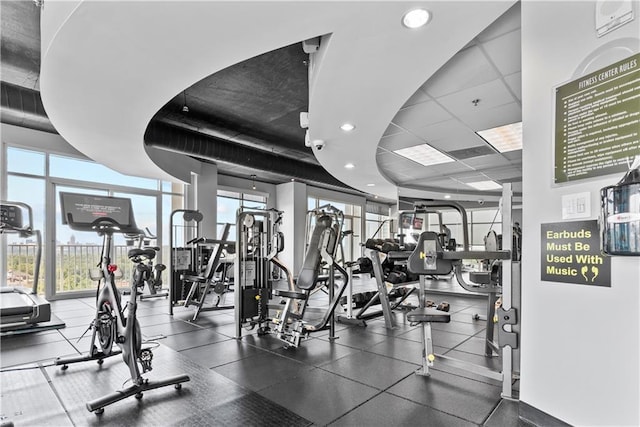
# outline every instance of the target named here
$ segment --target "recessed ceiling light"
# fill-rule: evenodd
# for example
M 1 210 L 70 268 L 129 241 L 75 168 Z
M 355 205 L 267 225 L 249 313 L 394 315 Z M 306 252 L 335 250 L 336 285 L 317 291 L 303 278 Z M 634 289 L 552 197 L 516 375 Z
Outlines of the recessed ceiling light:
M 444 196 L 445 199 L 450 199 L 451 197 L 451 195 L 447 194 L 445 195 Z
M 348 132 L 349 132 L 355 129 L 355 125 L 354 125 L 350 123 L 345 123 L 340 126 L 340 127 L 343 131 Z
M 348 163 L 344 165 L 345 168 L 350 169 L 356 168 L 354 167 L 356 166 L 352 163 Z
M 422 9 L 414 9 L 409 11 L 403 16 L 402 20 L 402 24 L 406 27 L 412 29 L 418 28 L 423 26 L 429 22 L 430 18 L 430 14 L 428 10 Z
M 498 151 L 502 153 L 522 149 L 522 122 L 515 123 L 476 132 L 477 134 Z
M 486 181 L 470 182 L 465 184 L 479 190 L 487 190 L 500 189 L 503 187 L 502 186 L 494 181 L 488 180 Z
M 444 163 L 452 162 L 455 160 L 444 154 L 427 144 L 422 144 L 397 150 L 394 150 L 394 153 L 423 165 L 427 166 Z
M 370 183 L 366 185 L 369 187 L 373 187 L 376 185 L 374 183 Z

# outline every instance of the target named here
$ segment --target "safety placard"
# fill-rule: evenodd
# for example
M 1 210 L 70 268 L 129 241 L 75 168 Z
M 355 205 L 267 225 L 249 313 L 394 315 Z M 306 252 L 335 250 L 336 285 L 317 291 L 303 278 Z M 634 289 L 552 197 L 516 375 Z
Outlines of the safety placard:
M 639 53 L 556 88 L 555 109 L 555 182 L 560 183 L 627 171 L 629 160 L 640 153 L 640 53 Z
M 541 280 L 547 281 L 597 286 L 610 287 L 611 275 L 610 258 L 601 253 L 598 224 L 596 220 L 541 224 Z

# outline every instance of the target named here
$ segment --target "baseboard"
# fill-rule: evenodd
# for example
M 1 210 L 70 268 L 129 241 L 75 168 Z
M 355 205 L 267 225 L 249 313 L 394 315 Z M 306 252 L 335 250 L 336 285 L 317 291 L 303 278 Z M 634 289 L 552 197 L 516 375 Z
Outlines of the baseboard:
M 565 427 L 570 425 L 520 400 L 519 405 L 519 416 L 520 420 L 527 424 L 532 426 L 557 427 Z

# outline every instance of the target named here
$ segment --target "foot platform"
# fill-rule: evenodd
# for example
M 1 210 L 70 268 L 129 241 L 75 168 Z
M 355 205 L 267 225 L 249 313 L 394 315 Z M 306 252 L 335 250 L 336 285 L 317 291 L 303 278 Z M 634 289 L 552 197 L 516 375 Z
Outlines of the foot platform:
M 141 385 L 133 385 L 127 388 L 109 394 L 86 403 L 86 407 L 90 412 L 94 412 L 98 415 L 102 414 L 105 407 L 131 396 L 136 396 L 137 399 L 142 399 L 142 392 L 172 385 L 178 390 L 182 388 L 182 383 L 190 381 L 189 376 L 184 374 L 162 380 L 154 381 L 145 380 Z

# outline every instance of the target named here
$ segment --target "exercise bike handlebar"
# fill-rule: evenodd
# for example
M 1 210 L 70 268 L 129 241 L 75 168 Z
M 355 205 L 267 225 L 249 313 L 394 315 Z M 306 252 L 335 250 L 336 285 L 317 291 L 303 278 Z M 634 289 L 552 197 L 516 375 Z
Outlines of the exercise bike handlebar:
M 136 235 L 144 233 L 134 225 L 128 224 L 121 224 L 117 221 L 109 217 L 100 217 L 89 223 L 78 223 L 73 221 L 73 215 L 69 212 L 67 215 L 67 223 L 71 229 L 79 231 L 97 231 L 99 234 L 103 233 L 107 233 L 111 234 L 116 233 Z

